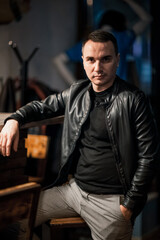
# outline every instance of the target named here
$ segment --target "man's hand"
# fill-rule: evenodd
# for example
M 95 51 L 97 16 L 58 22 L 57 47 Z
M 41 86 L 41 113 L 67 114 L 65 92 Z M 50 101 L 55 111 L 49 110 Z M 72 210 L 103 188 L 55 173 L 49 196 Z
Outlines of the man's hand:
M 133 212 L 122 205 L 120 205 L 120 208 L 122 213 L 124 217 L 127 221 L 131 219 L 132 213 Z
M 0 151 L 3 156 L 9 156 L 11 152 L 11 148 L 13 147 L 13 150 L 16 152 L 18 148 L 19 136 L 19 126 L 18 121 L 14 120 L 15 119 L 11 119 L 9 120 L 8 120 L 2 129 L 2 131 L 0 133 Z

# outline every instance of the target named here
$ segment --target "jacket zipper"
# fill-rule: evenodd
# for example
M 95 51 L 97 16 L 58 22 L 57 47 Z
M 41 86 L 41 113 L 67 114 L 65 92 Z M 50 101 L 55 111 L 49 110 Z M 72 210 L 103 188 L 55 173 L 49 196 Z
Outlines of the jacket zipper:
M 122 165 L 121 167 L 121 171 L 120 168 L 119 164 L 121 163 L 119 154 L 118 153 L 117 144 L 113 133 L 112 124 L 110 118 L 110 116 L 108 112 L 109 111 L 109 107 L 111 107 L 111 105 L 106 108 L 106 126 L 108 130 L 110 140 L 112 144 L 113 154 L 114 152 L 116 166 L 120 180 L 121 184 L 122 183 L 124 194 L 126 194 L 127 190 L 127 186 L 125 181 L 124 172 L 122 168 Z

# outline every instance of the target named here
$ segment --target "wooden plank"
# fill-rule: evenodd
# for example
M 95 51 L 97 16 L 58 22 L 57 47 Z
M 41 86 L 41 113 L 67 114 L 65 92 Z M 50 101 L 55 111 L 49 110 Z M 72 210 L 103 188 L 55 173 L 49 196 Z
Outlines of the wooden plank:
M 2 197 L 6 197 L 8 195 L 12 194 L 16 194 L 23 191 L 28 190 L 28 191 L 32 189 L 33 189 L 33 187 L 39 188 L 40 185 L 34 182 L 30 182 L 32 183 L 27 183 L 12 187 L 7 188 L 3 190 L 0 190 L 0 200 Z
M 55 218 L 51 219 L 50 224 L 50 226 L 54 228 L 69 227 L 79 227 L 86 226 L 86 222 L 80 217 L 70 217 L 68 218 Z

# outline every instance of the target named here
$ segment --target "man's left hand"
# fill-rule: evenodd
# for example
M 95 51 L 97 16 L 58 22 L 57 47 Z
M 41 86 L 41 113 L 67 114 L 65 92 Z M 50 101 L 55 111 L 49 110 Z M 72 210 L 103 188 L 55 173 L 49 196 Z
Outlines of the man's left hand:
M 132 215 L 132 211 L 128 209 L 122 205 L 120 205 L 120 209 L 123 215 L 126 220 L 130 220 Z

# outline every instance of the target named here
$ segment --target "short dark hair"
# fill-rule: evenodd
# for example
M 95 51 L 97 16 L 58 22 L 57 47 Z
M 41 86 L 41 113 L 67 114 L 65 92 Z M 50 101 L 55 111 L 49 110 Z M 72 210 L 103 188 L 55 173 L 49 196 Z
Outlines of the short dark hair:
M 118 46 L 116 38 L 113 36 L 114 35 L 106 31 L 100 30 L 96 30 L 92 32 L 84 39 L 84 40 L 82 44 L 82 52 L 83 54 L 83 49 L 86 43 L 90 40 L 94 42 L 103 42 L 101 43 L 111 41 L 113 43 L 115 50 L 116 56 L 118 53 Z

